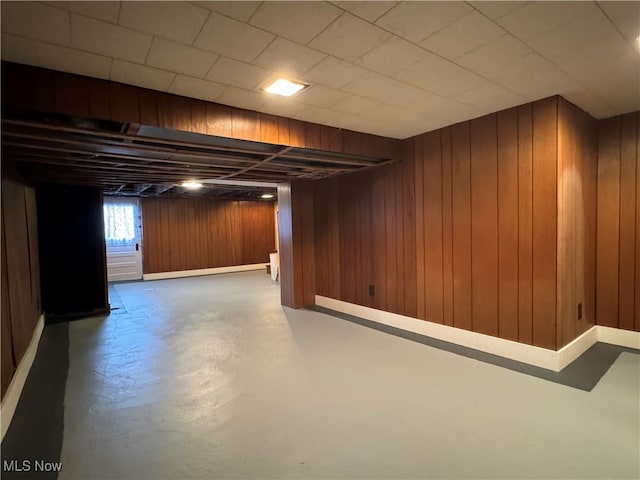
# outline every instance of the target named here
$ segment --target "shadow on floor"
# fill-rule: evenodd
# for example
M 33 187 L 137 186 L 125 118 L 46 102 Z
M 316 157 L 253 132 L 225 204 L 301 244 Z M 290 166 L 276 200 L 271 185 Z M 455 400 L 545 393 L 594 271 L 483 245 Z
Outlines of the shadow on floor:
M 598 342 L 572 363 L 559 372 L 555 372 L 545 369 L 466 347 L 382 324 L 322 307 L 316 306 L 309 309 L 326 314 L 386 333 L 453 353 L 535 377 L 581 390 L 589 392 L 594 388 L 622 352 L 640 354 L 640 350 Z

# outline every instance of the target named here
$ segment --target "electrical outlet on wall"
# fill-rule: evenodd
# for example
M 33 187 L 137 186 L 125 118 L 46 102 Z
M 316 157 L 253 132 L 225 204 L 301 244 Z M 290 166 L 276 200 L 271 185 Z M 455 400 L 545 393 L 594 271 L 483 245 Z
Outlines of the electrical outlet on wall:
M 578 320 L 581 320 L 582 318 L 582 303 L 579 303 L 577 306 L 577 312 Z
M 375 294 L 375 289 L 374 285 L 369 285 L 369 294 L 370 296 L 374 296 Z

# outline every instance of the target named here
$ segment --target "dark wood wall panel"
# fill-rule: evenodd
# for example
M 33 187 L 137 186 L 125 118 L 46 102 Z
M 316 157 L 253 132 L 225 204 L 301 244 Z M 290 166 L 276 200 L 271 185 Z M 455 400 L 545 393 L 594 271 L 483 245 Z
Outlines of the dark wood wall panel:
M 533 291 L 533 299 L 532 332 L 534 345 L 552 349 L 556 349 L 556 240 L 557 230 L 556 226 L 557 202 L 557 97 L 534 102 L 533 107 L 533 147 L 532 170 L 533 210 L 532 224 L 533 228 Z
M 281 302 L 284 306 L 298 308 L 315 304 L 316 284 L 320 284 L 316 270 L 316 242 L 315 229 L 317 224 L 314 218 L 315 203 L 314 192 L 314 186 L 309 182 L 300 181 L 289 184 L 278 184 L 278 231 L 280 250 L 280 268 Z M 329 253 L 328 258 L 332 258 L 333 253 Z M 318 224 L 322 228 L 322 221 Z
M 317 242 L 316 247 L 318 293 L 342 300 L 551 349 L 559 348 L 588 328 L 594 303 L 595 253 L 595 199 L 594 119 L 567 102 L 562 104 L 565 139 L 559 139 L 559 96 L 423 134 L 404 142 L 403 161 L 366 173 L 343 176 L 315 185 Z M 558 253 L 558 239 L 568 239 L 573 249 L 571 257 Z M 341 289 L 330 293 L 329 272 L 339 272 Z M 559 187 L 558 179 L 565 179 L 565 167 L 575 174 L 568 187 Z M 577 299 L 583 302 L 585 321 L 574 320 Z M 340 241 L 329 242 L 326 233 L 338 229 Z M 376 287 L 373 299 L 364 295 L 369 282 Z M 568 290 L 559 290 L 566 278 Z M 566 215 L 566 222 L 559 220 L 558 213 Z
M 10 383 L 16 368 L 23 356 L 33 335 L 34 329 L 41 312 L 40 275 L 37 223 L 35 205 L 35 190 L 23 184 L 11 165 L 4 162 L 3 169 L 1 199 L 1 277 L 1 296 L 2 308 L 0 320 L 1 324 L 1 340 L 2 344 L 1 393 L 3 397 Z
M 474 331 L 494 336 L 498 335 L 498 233 L 497 202 L 498 192 L 496 115 L 489 115 L 471 122 L 471 201 L 472 207 L 471 226 L 472 248 L 472 327 Z
M 220 201 L 204 199 L 172 199 L 144 198 L 142 202 L 143 236 L 143 259 L 144 273 L 153 273 L 199 269 L 248 264 L 265 263 L 269 262 L 269 255 L 275 248 L 275 232 L 273 202 Z
M 596 311 L 597 324 L 624 329 L 640 331 L 640 294 L 639 227 L 640 208 L 639 204 L 640 190 L 638 167 L 638 132 L 640 121 L 638 111 L 598 122 L 597 216 Z
M 533 251 L 532 238 L 533 226 L 532 222 L 533 212 L 532 163 L 533 124 L 532 119 L 532 105 L 528 104 L 518 108 L 518 342 L 530 344 L 533 342 L 533 324 L 532 320 L 533 308 Z
M 558 348 L 562 347 L 591 327 L 594 323 L 595 285 L 594 277 L 595 261 L 595 230 L 596 216 L 594 200 L 597 162 L 594 138 L 596 132 L 595 122 L 589 115 L 563 99 L 559 99 L 558 110 L 558 177 L 557 194 L 558 202 L 557 223 L 558 227 L 557 252 L 557 328 Z M 582 304 L 582 319 L 578 314 L 578 307 Z
M 452 218 L 453 232 L 452 236 L 453 246 L 453 319 L 455 327 L 471 330 L 472 326 L 472 289 L 471 266 L 471 174 L 470 153 L 471 149 L 470 140 L 469 121 L 452 126 Z
M 57 113 L 148 125 L 220 136 L 309 148 L 321 148 L 330 151 L 369 155 L 385 158 L 398 158 L 401 154 L 400 141 L 388 138 L 324 126 L 188 98 L 107 81 L 2 61 L 3 80 L 2 85 L 3 109 Z
M 513 320 L 518 318 L 518 142 L 518 113 L 516 108 L 497 113 L 497 136 L 498 200 L 498 336 L 518 342 L 518 322 Z

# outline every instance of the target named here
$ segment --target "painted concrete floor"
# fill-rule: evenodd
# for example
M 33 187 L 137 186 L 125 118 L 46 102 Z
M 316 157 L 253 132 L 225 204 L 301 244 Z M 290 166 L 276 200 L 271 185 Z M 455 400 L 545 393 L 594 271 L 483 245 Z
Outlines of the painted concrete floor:
M 162 479 L 167 478 L 252 479 L 311 478 L 317 479 L 376 478 L 640 478 L 640 356 L 623 352 L 590 393 L 402 339 L 315 311 L 283 309 L 279 304 L 279 290 L 262 271 L 195 278 L 116 284 L 112 304 L 121 306 L 107 318 L 76 321 L 69 324 L 69 367 L 66 390 L 61 479 Z

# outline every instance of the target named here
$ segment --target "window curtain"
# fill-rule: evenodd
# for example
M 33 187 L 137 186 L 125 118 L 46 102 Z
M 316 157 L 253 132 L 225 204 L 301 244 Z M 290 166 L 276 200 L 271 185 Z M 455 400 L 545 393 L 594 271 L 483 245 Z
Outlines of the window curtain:
M 121 246 L 134 244 L 136 240 L 136 220 L 138 212 L 135 204 L 115 203 L 105 203 L 103 206 L 104 216 L 105 239 L 107 246 Z

